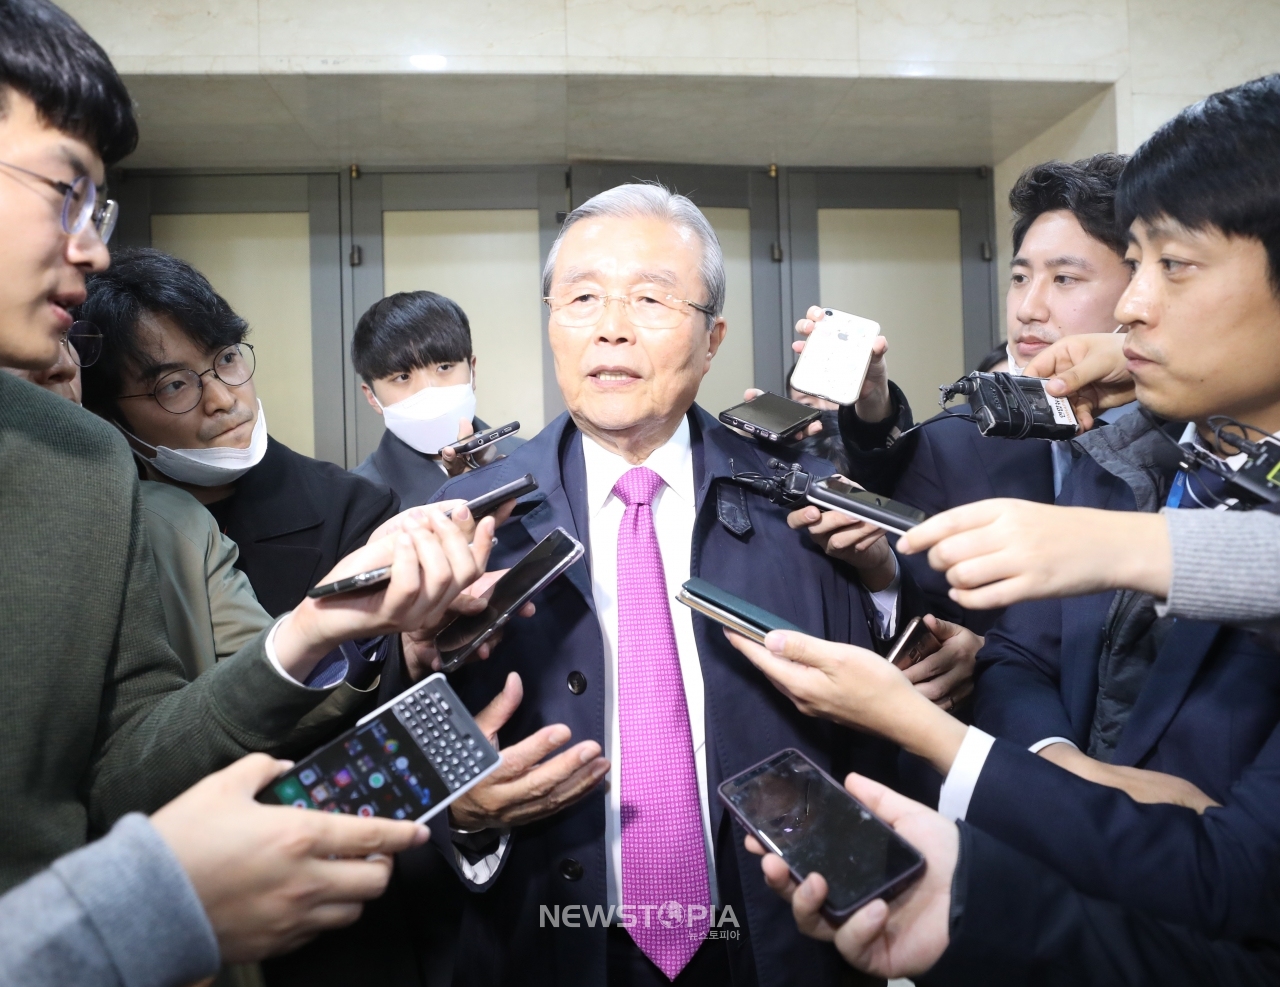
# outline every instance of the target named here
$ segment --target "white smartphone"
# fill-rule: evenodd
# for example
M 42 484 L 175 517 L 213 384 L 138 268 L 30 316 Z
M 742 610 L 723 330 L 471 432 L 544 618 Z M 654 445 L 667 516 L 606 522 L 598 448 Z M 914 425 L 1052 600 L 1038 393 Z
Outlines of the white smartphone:
M 791 388 L 844 405 L 853 404 L 859 396 L 871 359 L 873 342 L 880 333 L 880 324 L 870 320 L 828 308 L 807 340 L 791 377 Z

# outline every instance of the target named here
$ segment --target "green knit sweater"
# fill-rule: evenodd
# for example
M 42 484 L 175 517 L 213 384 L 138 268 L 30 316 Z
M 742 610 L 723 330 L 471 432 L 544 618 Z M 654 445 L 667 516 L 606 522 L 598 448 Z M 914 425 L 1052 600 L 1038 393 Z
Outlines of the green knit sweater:
M 330 694 L 288 682 L 271 666 L 263 647 L 266 633 L 189 685 L 167 641 L 153 557 L 147 538 L 135 466 L 124 440 L 113 428 L 75 405 L 8 374 L 0 373 L 0 892 L 101 833 L 126 811 L 152 811 L 204 776 L 251 750 L 280 750 L 293 729 Z

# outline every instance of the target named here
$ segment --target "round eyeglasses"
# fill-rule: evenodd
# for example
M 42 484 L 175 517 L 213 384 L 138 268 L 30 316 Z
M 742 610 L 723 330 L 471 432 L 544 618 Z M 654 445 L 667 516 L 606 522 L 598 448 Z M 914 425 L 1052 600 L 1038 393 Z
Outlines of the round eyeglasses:
M 255 358 L 252 345 L 245 343 L 228 345 L 217 352 L 209 369 L 201 373 L 186 369 L 170 372 L 160 377 L 151 391 L 139 394 L 123 395 L 119 399 L 152 397 L 165 410 L 173 414 L 183 414 L 196 408 L 201 401 L 204 387 L 203 377 L 211 374 L 224 384 L 232 387 L 246 384 L 254 374 Z
M 543 299 L 559 323 L 567 327 L 580 328 L 594 327 L 601 321 L 609 303 L 614 300 L 621 302 L 628 321 L 634 326 L 652 329 L 672 329 L 680 325 L 686 316 L 685 305 L 712 318 L 715 313 L 708 307 L 687 299 L 678 298 L 663 289 L 650 285 L 636 285 L 624 295 L 599 294 L 589 287 L 578 285 L 565 285 Z
M 101 355 L 103 338 L 96 325 L 87 321 L 75 321 L 60 341 L 67 348 L 72 359 L 82 368 L 92 366 Z
M 0 161 L 0 165 L 33 178 L 51 187 L 63 195 L 63 204 L 61 214 L 61 227 L 68 235 L 78 235 L 92 222 L 97 235 L 105 245 L 110 240 L 119 216 L 118 202 L 106 198 L 99 203 L 97 187 L 89 176 L 81 175 L 70 183 L 59 181 L 14 164 Z

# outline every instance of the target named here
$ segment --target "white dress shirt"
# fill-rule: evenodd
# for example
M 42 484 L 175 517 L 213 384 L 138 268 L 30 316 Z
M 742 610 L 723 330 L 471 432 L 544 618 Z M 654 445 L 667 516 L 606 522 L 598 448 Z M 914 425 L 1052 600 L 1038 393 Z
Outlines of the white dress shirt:
M 586 474 L 592 592 L 603 638 L 605 715 L 603 754 L 611 763 L 606 792 L 607 905 L 623 905 L 620 775 L 621 766 L 617 656 L 618 628 L 617 545 L 626 505 L 613 492 L 614 485 L 633 465 L 584 434 L 583 447 Z M 642 465 L 657 473 L 664 481 L 651 506 L 663 566 L 690 723 L 712 905 L 719 905 L 711 839 L 706 767 L 704 686 L 690 610 L 674 598 L 689 576 L 696 508 L 689 423 L 685 418 L 669 441 L 652 453 Z

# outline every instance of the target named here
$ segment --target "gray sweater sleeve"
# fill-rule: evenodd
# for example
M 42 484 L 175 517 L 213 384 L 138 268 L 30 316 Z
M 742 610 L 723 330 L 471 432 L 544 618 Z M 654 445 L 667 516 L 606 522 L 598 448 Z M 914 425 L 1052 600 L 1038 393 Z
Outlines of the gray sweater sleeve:
M 1225 623 L 1250 624 L 1280 620 L 1280 517 L 1261 511 L 1164 510 L 1172 547 L 1173 566 L 1170 592 L 1163 609 L 1171 616 Z
M 132 814 L 124 816 L 103 839 L 63 856 L 45 870 L 0 897 L 0 986 L 38 987 L 74 984 L 78 987 L 172 987 L 194 983 L 218 971 L 219 947 L 198 897 L 176 858 L 145 816 Z

